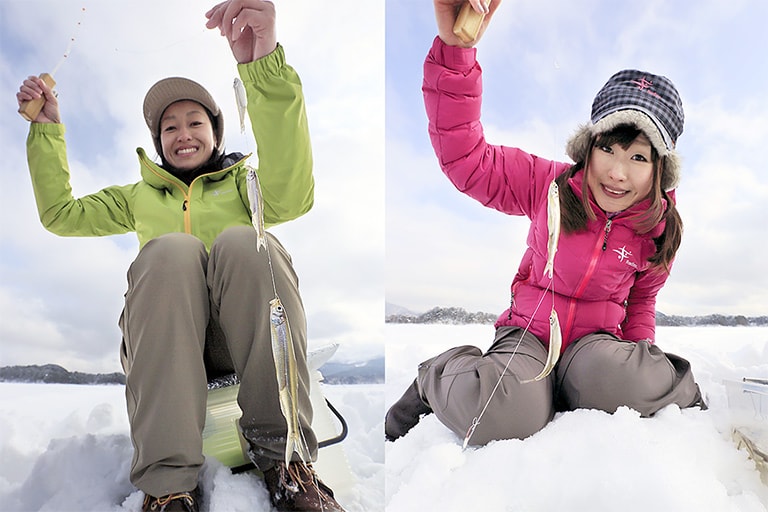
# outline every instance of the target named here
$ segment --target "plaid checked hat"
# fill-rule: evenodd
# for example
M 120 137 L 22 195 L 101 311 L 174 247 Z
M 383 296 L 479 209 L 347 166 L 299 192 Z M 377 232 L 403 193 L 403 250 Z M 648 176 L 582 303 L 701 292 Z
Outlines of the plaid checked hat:
M 178 77 L 169 77 L 159 81 L 150 88 L 145 97 L 143 105 L 143 111 L 146 123 L 149 129 L 158 154 L 163 155 L 160 140 L 160 125 L 163 113 L 173 103 L 184 100 L 189 100 L 199 103 L 209 111 L 213 119 L 213 127 L 217 142 L 221 145 L 224 129 L 222 112 L 209 92 L 202 86 L 196 82 L 186 78 Z
M 623 70 L 613 75 L 597 94 L 592 104 L 591 124 L 581 126 L 567 143 L 566 150 L 569 156 L 576 162 L 585 161 L 594 137 L 598 134 L 607 132 L 620 125 L 631 124 L 642 130 L 664 161 L 664 167 L 662 175 L 662 187 L 666 190 L 671 190 L 679 184 L 680 170 L 679 158 L 675 150 L 677 140 L 683 131 L 684 115 L 681 99 L 675 87 L 668 78 L 637 70 Z

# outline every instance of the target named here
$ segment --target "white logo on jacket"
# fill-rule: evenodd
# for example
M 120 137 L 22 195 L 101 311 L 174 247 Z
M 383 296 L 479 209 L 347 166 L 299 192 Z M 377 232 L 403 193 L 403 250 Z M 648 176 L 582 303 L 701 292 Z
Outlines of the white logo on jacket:
M 234 192 L 234 189 L 228 189 L 224 190 L 218 189 L 216 189 L 211 192 L 211 196 L 212 195 L 216 197 L 233 192 Z
M 626 246 L 624 246 L 619 249 L 614 249 L 613 252 L 617 253 L 619 261 L 623 262 L 632 267 L 636 269 L 638 268 L 636 263 L 628 259 L 632 256 L 632 252 L 626 250 Z

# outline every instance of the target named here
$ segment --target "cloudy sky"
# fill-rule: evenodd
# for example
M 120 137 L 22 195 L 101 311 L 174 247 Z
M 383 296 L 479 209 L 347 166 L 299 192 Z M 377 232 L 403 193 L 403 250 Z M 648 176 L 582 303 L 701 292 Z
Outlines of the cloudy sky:
M 315 154 L 316 206 L 306 217 L 274 229 L 294 257 L 308 314 L 311 344 L 339 341 L 347 358 L 383 352 L 382 318 L 385 300 L 420 312 L 440 304 L 498 313 L 507 306 L 509 285 L 522 255 L 528 221 L 488 210 L 456 191 L 439 170 L 428 140 L 420 89 L 422 61 L 436 32 L 430 0 L 340 0 L 330 5 L 308 0 L 277 0 L 278 38 L 303 80 Z M 768 179 L 761 167 L 768 124 L 767 3 L 757 0 L 682 2 L 651 1 L 621 4 L 608 1 L 506 0 L 478 48 L 485 81 L 483 120 L 490 142 L 518 146 L 546 157 L 565 159 L 564 142 L 577 125 L 587 120 L 593 95 L 614 71 L 632 66 L 670 77 L 681 91 L 687 118 L 678 148 L 685 162 L 678 200 L 687 230 L 672 277 L 659 296 L 659 310 L 669 314 L 768 314 L 768 278 L 762 258 L 767 251 Z M 135 147 L 152 147 L 140 110 L 145 91 L 160 77 L 185 75 L 206 85 L 224 109 L 228 150 L 254 151 L 251 135 L 240 135 L 231 85 L 237 70 L 224 38 L 204 28 L 204 13 L 215 3 L 198 0 L 130 1 L 0 0 L 0 93 L 2 100 L 0 195 L 0 365 L 55 362 L 80 371 L 118 371 L 118 324 L 127 269 L 138 249 L 134 234 L 98 239 L 65 239 L 49 234 L 38 224 L 23 145 L 29 125 L 17 114 L 14 94 L 25 76 L 52 70 L 75 35 L 71 53 L 56 74 L 76 196 L 139 179 Z
M 568 161 L 564 151 L 565 142 L 576 126 L 587 121 L 594 94 L 616 70 L 634 67 L 670 77 L 680 91 L 686 114 L 685 130 L 677 145 L 683 160 L 683 178 L 678 193 L 679 208 L 685 224 L 685 233 L 672 276 L 658 298 L 658 309 L 668 314 L 696 315 L 709 313 L 768 315 L 768 274 L 765 270 L 765 255 L 768 251 L 768 175 L 764 168 L 766 135 L 768 131 L 768 39 L 765 35 L 768 3 L 758 0 L 704 0 L 697 2 L 651 0 L 644 2 L 525 0 L 505 0 L 478 46 L 478 59 L 484 71 L 483 124 L 490 143 L 517 146 L 542 156 Z M 421 312 L 434 306 L 456 306 L 497 313 L 508 307 L 510 284 L 523 253 L 528 220 L 487 209 L 455 190 L 439 169 L 428 138 L 420 88 L 423 60 L 436 33 L 432 4 L 428 1 L 386 0 L 386 232 L 387 302 Z
M 206 29 L 204 13 L 217 2 L 213 0 L 118 0 L 107 2 L 84 0 L 0 0 L 0 110 L 0 152 L 4 155 L 0 179 L 0 365 L 54 363 L 79 371 L 118 371 L 119 330 L 117 326 L 126 286 L 125 274 L 139 247 L 133 234 L 99 239 L 59 238 L 43 230 L 38 220 L 26 164 L 25 142 L 29 124 L 16 113 L 15 93 L 25 76 L 53 70 L 74 35 L 71 53 L 55 75 L 66 135 L 75 196 L 85 195 L 110 185 L 136 182 L 139 176 L 135 147 L 153 147 L 141 113 L 144 94 L 155 81 L 170 75 L 186 76 L 205 84 L 225 112 L 227 150 L 247 152 L 256 150 L 251 134 L 241 135 L 232 87 L 237 67 L 224 37 Z M 384 115 L 384 5 L 348 0 L 335 1 L 332 7 L 309 0 L 277 0 L 277 33 L 291 65 L 296 68 L 303 80 L 315 160 L 316 198 L 314 210 L 298 220 L 273 229 L 293 256 L 308 316 L 311 345 L 337 341 L 348 357 L 383 351 L 381 330 L 384 305 L 383 119 Z

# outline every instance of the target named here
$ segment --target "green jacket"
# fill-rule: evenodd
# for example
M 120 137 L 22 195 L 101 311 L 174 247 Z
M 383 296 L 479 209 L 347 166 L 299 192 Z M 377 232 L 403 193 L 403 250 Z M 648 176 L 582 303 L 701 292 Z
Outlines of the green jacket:
M 76 199 L 72 195 L 63 124 L 32 123 L 27 141 L 28 162 L 40 219 L 46 229 L 61 236 L 100 236 L 136 232 L 141 248 L 151 239 L 170 232 L 189 233 L 201 239 L 209 249 L 214 239 L 226 228 L 238 225 L 252 225 L 246 186 L 246 157 L 226 168 L 197 177 L 189 186 L 151 161 L 141 147 L 137 149 L 142 180 L 134 184 L 108 187 L 98 192 Z M 294 69 L 286 64 L 283 48 L 279 46 L 273 53 L 254 62 L 238 65 L 238 71 L 247 91 L 248 111 L 257 145 L 258 171 L 264 202 L 265 225 L 269 227 L 301 216 L 312 207 L 314 186 L 310 140 L 300 80 Z

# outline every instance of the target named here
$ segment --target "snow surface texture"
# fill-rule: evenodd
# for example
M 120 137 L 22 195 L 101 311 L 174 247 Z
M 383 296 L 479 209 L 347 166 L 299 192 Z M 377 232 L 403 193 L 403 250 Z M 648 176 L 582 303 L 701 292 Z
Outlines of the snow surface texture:
M 127 479 L 133 450 L 129 438 L 123 386 L 94 386 L 0 383 L 0 512 L 38 511 L 61 512 L 67 511 L 122 512 L 140 510 L 143 496 Z M 382 510 L 384 497 L 383 385 L 322 386 L 324 394 L 344 416 L 349 426 L 349 435 L 342 445 L 357 481 L 348 491 L 336 494 L 340 502 L 349 512 Z M 252 474 L 234 475 L 217 461 L 208 459 L 203 469 L 201 483 L 204 494 L 203 512 L 255 512 L 272 510 L 263 480 Z
M 383 443 L 383 414 L 414 378 L 417 364 L 451 346 L 471 343 L 486 349 L 492 338 L 492 327 L 485 325 L 386 325 L 387 385 L 323 386 L 324 392 L 349 421 L 350 433 L 342 445 L 358 482 L 338 499 L 350 511 L 386 511 L 581 512 L 635 511 L 760 512 L 768 511 L 768 487 L 763 485 L 752 461 L 730 439 L 730 422 L 723 380 L 746 376 L 768 377 L 768 328 L 660 327 L 658 344 L 664 349 L 688 358 L 711 407 L 707 412 L 669 407 L 648 420 L 625 408 L 612 415 L 587 409 L 559 415 L 544 430 L 523 441 L 501 441 L 461 451 L 461 441 L 431 416 L 425 417 L 408 435 L 394 443 Z M 75 511 L 122 512 L 140 510 L 142 495 L 127 481 L 131 452 L 122 386 L 86 386 L 0 383 L 0 511 Z M 271 511 L 263 482 L 252 474 L 235 475 L 211 460 L 203 469 L 204 512 Z
M 580 410 L 558 415 L 546 428 L 525 440 L 496 441 L 480 448 L 461 449 L 461 441 L 432 415 L 426 416 L 410 433 L 393 443 L 386 443 L 386 510 L 391 512 L 427 510 L 447 511 L 602 512 L 614 511 L 737 512 L 765 512 L 768 508 L 768 488 L 763 484 L 752 460 L 731 441 L 727 398 L 723 380 L 768 376 L 768 328 L 668 327 L 657 329 L 657 343 L 663 350 L 689 358 L 700 387 L 709 400 L 710 411 L 667 407 L 652 418 L 641 418 L 635 411 L 625 408 L 612 415 L 593 410 Z M 487 348 L 492 340 L 492 326 L 386 325 L 387 363 L 386 406 L 391 405 L 414 379 L 418 363 L 450 347 L 466 344 Z

